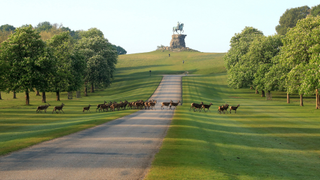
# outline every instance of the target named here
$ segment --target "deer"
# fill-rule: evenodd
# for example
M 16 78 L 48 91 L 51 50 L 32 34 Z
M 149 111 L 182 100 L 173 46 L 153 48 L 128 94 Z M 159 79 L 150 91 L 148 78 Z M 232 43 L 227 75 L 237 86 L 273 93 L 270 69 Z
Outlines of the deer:
M 90 105 L 91 107 L 90 103 L 89 106 L 85 107 L 83 107 L 83 113 L 85 111 L 89 111 L 90 113 Z
M 149 102 L 149 105 L 152 110 L 153 110 L 153 108 L 156 110 L 155 106 L 157 102 L 156 100 L 151 101 L 153 102 Z
M 105 100 L 103 104 L 98 104 L 96 110 L 97 113 L 97 109 L 100 109 L 100 106 L 106 104 L 106 102 Z
M 240 105 L 239 103 L 237 106 L 230 106 L 230 113 L 231 115 L 231 110 L 235 110 L 235 114 L 237 109 Z
M 192 109 L 194 109 L 195 112 L 196 108 L 197 110 L 198 108 L 200 113 L 203 103 L 202 101 L 200 104 L 195 103 L 191 103 L 191 107 L 190 107 L 189 111 Z
M 205 109 L 209 109 L 206 111 L 210 111 L 209 108 L 211 107 L 212 103 L 211 103 L 208 105 L 203 104 L 202 107 L 206 113 Z
M 169 107 L 171 102 L 173 102 L 171 101 L 169 102 L 162 102 L 161 104 L 161 108 L 162 110 L 164 105 L 165 106 Z
M 61 110 L 64 114 L 64 111 L 62 109 L 64 105 L 63 102 L 61 106 L 55 106 L 52 112 L 53 114 L 54 110 L 57 114 L 58 113 L 57 111 L 58 109 L 60 113 Z
M 44 110 L 46 114 L 46 112 L 47 108 L 51 105 L 49 103 L 46 105 L 42 105 L 38 106 L 36 112 L 41 112 L 39 111 Z
M 170 110 L 173 105 L 175 109 L 176 109 L 176 108 L 180 102 L 180 100 L 176 103 L 174 103 L 171 99 L 170 106 Z
M 221 115 L 221 113 L 222 111 L 225 115 L 224 110 L 226 110 L 226 113 L 229 105 L 227 104 L 224 105 L 220 106 L 219 105 L 218 110 Z

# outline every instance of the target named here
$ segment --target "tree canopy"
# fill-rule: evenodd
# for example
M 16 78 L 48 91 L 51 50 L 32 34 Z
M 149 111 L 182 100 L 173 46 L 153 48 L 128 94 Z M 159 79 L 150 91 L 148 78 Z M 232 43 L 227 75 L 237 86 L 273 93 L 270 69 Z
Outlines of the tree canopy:
M 5 82 L 6 91 L 25 91 L 26 95 L 26 104 L 29 104 L 29 91 L 33 91 L 34 88 L 38 89 L 41 88 L 44 83 L 46 83 L 47 77 L 52 73 L 54 73 L 55 59 L 51 52 L 51 50 L 47 48 L 45 42 L 40 39 L 40 35 L 30 26 L 29 27 L 17 28 L 13 34 L 5 41 L 1 44 L 0 51 L 0 58 L 2 62 L 1 64 L 5 64 L 8 69 L 5 75 L 4 80 L 5 78 L 4 84 Z
M 7 24 L 0 26 L 0 30 L 3 31 L 14 31 L 16 28 L 14 26 Z
M 298 20 L 306 18 L 306 17 L 309 13 L 310 9 L 308 6 L 303 6 L 301 7 L 300 7 L 288 9 L 285 12 L 280 18 L 279 23 L 280 24 L 276 26 L 276 30 L 278 34 L 283 35 L 284 35 L 287 33 L 288 29 L 295 27 Z
M 316 16 L 320 15 L 320 3 L 319 5 L 312 7 L 311 11 L 310 12 L 311 15 L 315 17 Z

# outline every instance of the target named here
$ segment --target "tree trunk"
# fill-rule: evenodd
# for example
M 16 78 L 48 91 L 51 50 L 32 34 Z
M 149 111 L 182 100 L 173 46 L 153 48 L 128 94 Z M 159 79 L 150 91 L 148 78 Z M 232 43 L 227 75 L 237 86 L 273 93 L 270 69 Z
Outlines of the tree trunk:
M 2 100 L 1 93 L 0 91 L 0 100 Z
M 94 93 L 94 84 L 92 82 L 91 87 L 91 93 Z
M 87 93 L 87 86 L 85 84 L 84 91 L 84 96 L 88 96 Z
M 264 90 L 260 91 L 262 92 L 261 97 L 265 97 L 265 91 Z
M 72 91 L 69 91 L 68 94 L 68 99 L 73 99 L 73 95 Z
M 288 92 L 287 95 L 287 103 L 290 103 L 290 96 Z
M 300 106 L 303 106 L 303 95 L 301 93 L 300 98 Z
M 38 90 L 36 90 L 36 96 L 40 96 L 40 94 Z
M 25 91 L 26 105 L 29 105 L 30 103 L 29 94 L 28 90 Z
M 59 91 L 56 91 L 56 101 L 60 101 L 60 95 Z
M 45 103 L 46 103 L 46 97 L 45 92 L 42 92 L 42 102 Z
M 76 98 L 81 98 L 81 93 L 82 92 L 78 91 L 76 93 Z
M 316 89 L 316 90 L 316 109 L 319 109 L 319 102 L 320 104 L 319 96 L 320 98 L 319 93 L 318 89 Z
M 271 93 L 271 91 L 268 91 L 267 94 L 267 100 L 272 100 Z
M 17 92 L 13 91 L 13 99 L 16 99 L 16 93 Z
M 259 92 L 256 88 L 255 93 L 255 94 L 259 94 Z

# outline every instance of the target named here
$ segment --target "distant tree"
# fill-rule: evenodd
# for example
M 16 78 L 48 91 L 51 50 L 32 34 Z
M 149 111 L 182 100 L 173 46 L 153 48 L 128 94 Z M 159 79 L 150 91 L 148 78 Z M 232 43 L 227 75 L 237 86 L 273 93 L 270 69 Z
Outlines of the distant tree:
M 14 26 L 7 24 L 0 26 L 0 30 L 3 31 L 14 31 L 16 28 Z
M 45 31 L 46 31 L 50 30 L 53 26 L 50 22 L 46 21 L 39 23 L 35 28 L 38 32 Z
M 283 35 L 284 35 L 287 33 L 288 29 L 295 27 L 298 20 L 306 18 L 306 17 L 309 13 L 310 9 L 308 6 L 303 6 L 301 7 L 300 7 L 288 9 L 285 12 L 280 18 L 279 23 L 280 24 L 276 26 L 276 30 L 278 34 Z
M 126 54 L 128 52 L 120 46 L 112 45 L 117 51 L 118 55 Z
M 231 47 L 224 57 L 225 62 L 228 73 L 228 85 L 234 88 L 240 88 L 250 86 L 252 86 L 252 82 L 254 77 L 253 74 L 251 65 L 247 55 L 250 46 L 254 39 L 264 35 L 263 34 L 262 32 L 252 27 L 245 27 L 245 29 L 240 33 L 236 34 L 231 38 L 230 45 Z
M 50 29 L 42 31 L 40 31 L 40 33 L 41 39 L 45 41 L 50 39 L 54 36 L 59 34 L 63 32 L 63 28 L 62 30 L 61 25 L 60 26 L 57 24 L 53 24 L 55 25 L 52 25 Z
M 53 68 L 55 65 L 55 59 L 51 53 L 50 49 L 48 49 L 44 41 L 41 40 L 39 34 L 29 26 L 30 27 L 18 28 L 16 29 L 14 34 L 13 34 L 5 41 L 1 44 L 0 51 L 0 57 L 1 61 L 5 63 L 8 69 L 4 77 L 6 85 L 6 91 L 24 91 L 26 95 L 26 104 L 29 105 L 30 104 L 29 97 L 29 92 L 34 90 L 33 89 L 37 89 L 41 88 L 42 84 L 46 83 L 47 77 L 53 72 Z
M 57 60 L 56 69 L 56 75 L 52 79 L 52 91 L 56 93 L 56 97 L 57 101 L 60 101 L 60 92 L 67 91 L 73 91 L 77 90 L 81 87 L 83 80 L 83 75 L 85 67 L 85 62 L 84 57 L 80 55 L 81 54 L 74 50 L 71 37 L 69 32 L 64 32 L 57 35 L 54 35 L 51 39 L 47 41 L 48 46 L 53 49 L 53 53 Z
M 94 92 L 94 85 L 101 87 L 106 87 L 110 85 L 113 74 L 115 69 L 115 65 L 117 62 L 117 52 L 108 41 L 109 40 L 105 39 L 103 34 L 99 29 L 93 28 L 86 31 L 80 32 L 81 39 L 77 42 L 76 48 L 85 58 L 87 66 L 84 77 L 85 83 L 85 88 L 87 83 L 91 85 L 91 92 Z M 86 89 L 85 92 L 86 95 Z
M 315 17 L 316 16 L 320 15 L 320 4 L 311 8 L 310 14 Z

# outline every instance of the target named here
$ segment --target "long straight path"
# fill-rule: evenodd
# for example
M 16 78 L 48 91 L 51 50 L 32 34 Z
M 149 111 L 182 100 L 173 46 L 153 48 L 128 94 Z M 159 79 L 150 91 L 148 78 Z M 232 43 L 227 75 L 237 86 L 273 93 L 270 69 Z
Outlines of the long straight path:
M 76 180 L 85 179 L 114 179 L 118 180 L 123 179 L 143 179 L 148 171 L 154 156 L 158 152 L 173 116 L 174 110 L 160 109 L 160 102 L 168 101 L 172 100 L 177 102 L 181 97 L 181 75 L 165 75 L 159 86 L 151 98 L 157 100 L 156 110 L 141 110 L 137 112 L 119 119 L 73 134 L 42 143 L 20 151 L 12 153 L 6 156 L 0 157 L 0 179 L 12 179 L 16 180 L 21 179 L 60 179 Z

